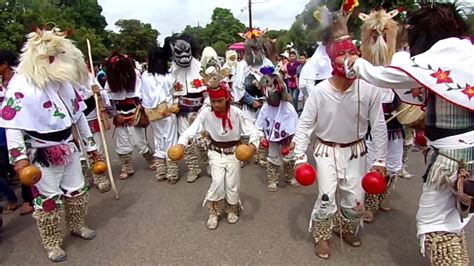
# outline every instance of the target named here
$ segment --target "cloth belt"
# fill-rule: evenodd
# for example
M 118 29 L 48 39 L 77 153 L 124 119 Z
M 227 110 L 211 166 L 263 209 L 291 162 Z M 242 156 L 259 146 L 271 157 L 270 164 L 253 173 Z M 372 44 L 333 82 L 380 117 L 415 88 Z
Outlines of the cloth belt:
M 218 142 L 211 140 L 209 147 L 209 150 L 215 151 L 221 154 L 229 155 L 234 154 L 237 146 L 240 142 L 241 141 L 222 142 Z
M 338 146 L 342 148 L 344 148 L 352 146 L 364 141 L 364 139 L 360 139 L 349 143 L 340 143 L 325 141 L 319 138 L 318 139 L 317 141 L 325 145 L 330 147 L 334 147 Z

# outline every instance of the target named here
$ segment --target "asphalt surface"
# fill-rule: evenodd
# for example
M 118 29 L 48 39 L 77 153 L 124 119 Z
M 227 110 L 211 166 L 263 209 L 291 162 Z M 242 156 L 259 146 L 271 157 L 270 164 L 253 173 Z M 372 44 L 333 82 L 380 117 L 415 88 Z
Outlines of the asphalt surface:
M 194 265 L 253 264 L 301 265 L 312 264 L 337 265 L 428 265 L 420 253 L 419 242 L 416 236 L 415 216 L 422 183 L 420 177 L 425 168 L 420 152 L 415 151 L 410 154 L 409 171 L 417 176 L 410 180 L 399 179 L 391 195 L 392 209 L 389 213 L 378 212 L 374 223 L 364 225 L 359 232 L 363 246 L 356 248 L 341 243 L 335 234 L 330 243 L 332 255 L 328 261 L 320 259 L 313 254 L 313 239 L 308 230 L 308 222 L 317 192 L 316 183 L 308 187 L 289 188 L 281 180 L 279 191 L 272 193 L 267 191 L 265 182 L 266 170 L 252 163 L 242 169 L 241 198 L 244 208 L 238 224 L 229 225 L 223 216 L 216 231 L 206 229 L 207 209 L 201 205 L 211 180 L 205 175 L 192 184 L 185 183 L 183 162 L 179 173 L 184 177 L 175 185 L 155 182 L 152 172 L 147 169 L 144 159 L 135 152 L 134 161 L 137 170 L 135 175 L 124 181 L 116 179 L 121 199 L 115 200 L 112 191 L 102 194 L 92 188 L 87 224 L 97 230 L 97 238 L 89 242 L 69 235 L 63 225 L 65 237 L 63 246 L 69 259 L 63 264 L 74 265 L 139 265 L 164 264 Z M 4 236 L 0 244 L 0 264 L 15 265 L 51 264 L 42 248 L 37 229 L 31 216 L 24 217 L 15 212 L 4 216 Z M 467 226 L 468 246 L 472 255 L 474 246 L 473 227 Z M 111 151 L 114 174 L 118 177 L 120 167 L 117 157 Z M 113 145 L 111 141 L 109 149 L 113 152 Z

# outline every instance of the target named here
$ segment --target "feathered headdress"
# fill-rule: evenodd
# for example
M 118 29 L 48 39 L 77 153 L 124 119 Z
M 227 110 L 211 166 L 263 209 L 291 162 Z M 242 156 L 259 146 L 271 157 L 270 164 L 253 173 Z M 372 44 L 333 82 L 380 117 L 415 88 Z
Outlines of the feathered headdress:
M 66 38 L 71 31 L 62 31 L 55 26 L 51 29 L 43 29 L 38 27 L 34 27 L 32 32 L 27 35 L 27 40 L 23 48 L 18 67 L 18 72 L 24 75 L 28 81 L 32 83 L 39 88 L 45 88 L 49 82 L 53 81 L 60 82 L 69 82 L 76 85 L 81 85 L 86 84 L 89 78 L 89 74 L 87 68 L 82 52 L 75 46 L 72 40 Z
M 389 64 L 392 57 L 395 52 L 398 26 L 397 22 L 392 19 L 400 12 L 396 9 L 387 13 L 385 10 L 381 9 L 376 11 L 374 9 L 369 15 L 362 13 L 359 14 L 359 18 L 363 21 L 361 28 L 361 39 L 362 41 L 361 46 L 362 56 L 374 65 L 385 65 Z

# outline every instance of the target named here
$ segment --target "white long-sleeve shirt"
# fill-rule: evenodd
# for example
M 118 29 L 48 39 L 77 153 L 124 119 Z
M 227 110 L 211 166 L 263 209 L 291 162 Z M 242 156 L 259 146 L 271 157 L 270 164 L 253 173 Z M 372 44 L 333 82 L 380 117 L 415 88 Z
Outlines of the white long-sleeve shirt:
M 386 158 L 387 148 L 387 130 L 384 118 L 381 102 L 381 93 L 376 87 L 362 80 L 355 80 L 351 86 L 344 92 L 337 90 L 327 79 L 317 85 L 309 91 L 309 97 L 299 121 L 294 139 L 296 157 L 306 159 L 304 155 L 309 144 L 311 135 L 313 128 L 317 137 L 325 141 L 339 143 L 350 143 L 365 138 L 368 128 L 370 122 L 371 134 L 376 146 L 376 159 L 384 162 Z
M 215 116 L 214 112 L 211 109 L 211 107 L 204 107 L 198 114 L 191 126 L 183 132 L 179 138 L 178 144 L 188 145 L 189 140 L 198 137 L 201 132 L 205 132 L 209 135 L 211 139 L 217 142 L 228 142 L 241 140 L 240 139 L 242 135 L 250 136 L 249 143 L 254 144 L 257 148 L 259 144 L 259 140 L 263 135 L 241 110 L 234 106 L 230 106 L 229 116 L 233 129 L 226 128 L 225 131 L 222 126 L 222 119 Z
M 160 103 L 166 102 L 170 105 L 174 104 L 173 103 L 172 88 L 173 79 L 171 74 L 162 75 L 149 73 L 146 70 L 142 75 L 142 105 L 146 108 L 153 108 L 157 107 Z

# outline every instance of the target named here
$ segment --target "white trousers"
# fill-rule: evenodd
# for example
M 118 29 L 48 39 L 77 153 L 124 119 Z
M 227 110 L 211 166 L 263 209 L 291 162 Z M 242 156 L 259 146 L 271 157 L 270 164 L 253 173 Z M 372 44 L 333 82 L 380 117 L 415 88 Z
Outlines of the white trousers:
M 365 193 L 361 184 L 361 180 L 366 170 L 366 158 L 359 156 L 350 160 L 348 159 L 352 156 L 351 147 L 342 148 L 338 147 L 327 147 L 328 157 L 321 155 L 315 156 L 316 164 L 316 169 L 318 177 L 318 196 L 313 209 L 311 217 L 311 221 L 324 220 L 329 218 L 337 212 L 336 194 L 336 190 L 339 189 L 338 197 L 340 207 L 344 210 L 344 214 L 352 217 L 346 217 L 355 219 L 362 215 L 364 206 L 364 197 Z M 327 197 L 328 201 L 321 200 Z
M 291 160 L 291 159 L 283 157 L 282 152 L 282 146 L 281 144 L 269 142 L 268 153 L 267 160 L 273 164 L 279 166 L 281 166 L 283 162 L 286 162 Z
M 403 159 L 403 146 L 404 142 L 403 138 L 388 140 L 387 150 L 386 165 L 387 173 L 391 176 L 397 175 L 401 171 L 402 167 Z M 369 171 L 374 162 L 378 159 L 376 157 L 376 152 L 375 143 L 371 140 L 366 140 L 368 154 L 367 155 L 367 171 Z
M 174 114 L 170 116 L 160 120 L 151 122 L 150 125 L 153 131 L 154 141 L 155 146 L 154 153 L 154 157 L 162 159 L 167 159 L 167 151 L 172 145 L 176 144 L 178 140 L 177 131 L 177 122 L 176 117 Z
M 40 180 L 35 186 L 40 194 L 49 199 L 55 196 L 60 196 L 64 195 L 68 197 L 74 196 L 71 193 L 78 191 L 84 187 L 84 179 L 81 168 L 80 154 L 79 151 L 73 143 L 70 147 L 75 151 L 71 155 L 71 162 L 64 166 L 56 166 L 44 167 L 37 163 L 34 165 L 42 171 L 42 177 Z M 35 204 L 35 208 L 40 207 Z
M 146 154 L 149 150 L 148 144 L 147 142 L 145 128 L 142 128 L 130 126 L 123 127 L 116 127 L 116 153 L 122 155 L 131 153 L 136 146 L 139 150 L 140 154 Z
M 197 112 L 191 112 L 193 113 L 188 113 L 185 115 L 181 115 L 177 116 L 177 122 L 178 134 L 180 134 L 181 135 L 192 123 L 196 117 L 197 116 Z
M 95 142 L 97 146 L 97 152 L 100 154 L 105 156 L 104 153 L 104 146 L 102 140 L 101 134 L 100 132 L 96 132 L 92 134 Z
M 211 170 L 212 182 L 206 196 L 206 200 L 211 201 L 218 201 L 225 198 L 229 204 L 235 205 L 240 202 L 239 194 L 240 186 L 241 172 L 240 161 L 236 158 L 234 154 L 228 155 L 221 154 L 215 151 L 209 151 L 208 153 Z

